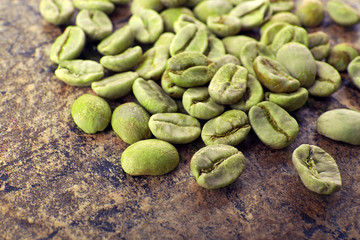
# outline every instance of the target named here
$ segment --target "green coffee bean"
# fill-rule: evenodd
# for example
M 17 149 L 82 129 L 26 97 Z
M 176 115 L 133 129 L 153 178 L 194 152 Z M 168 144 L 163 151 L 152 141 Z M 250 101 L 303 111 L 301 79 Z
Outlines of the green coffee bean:
M 317 120 L 316 129 L 318 133 L 329 138 L 334 140 L 352 144 L 355 145 L 360 145 L 360 114 L 358 111 L 347 109 L 335 109 L 326 112 L 321 115 Z
M 278 12 L 272 16 L 270 20 L 262 25 L 260 29 L 260 34 L 263 35 L 264 31 L 270 26 L 274 23 L 279 22 L 283 22 L 288 23 L 292 25 L 299 26 L 301 26 L 301 23 L 299 17 L 293 13 L 289 12 Z
M 186 144 L 194 141 L 200 136 L 201 132 L 201 127 L 199 121 L 195 118 L 191 116 L 185 114 L 179 113 L 158 113 L 151 116 L 149 122 L 149 127 L 154 136 L 159 139 L 175 144 Z
M 276 104 L 268 101 L 263 101 L 250 109 L 249 114 L 249 118 L 252 128 L 256 134 L 263 143 L 271 148 L 276 149 L 281 149 L 286 147 L 290 145 L 296 138 L 298 134 L 299 128 L 297 121 L 285 110 Z
M 135 143 L 126 148 L 122 154 L 121 159 L 121 165 L 123 169 L 127 174 L 136 176 L 141 175 L 163 175 L 175 169 L 179 162 L 179 156 L 178 152 L 174 146 L 164 141 L 155 139 L 147 139 Z
M 247 115 L 243 111 L 239 110 L 230 110 L 225 112 L 219 116 L 206 122 L 201 132 L 201 137 L 206 145 L 221 144 L 225 144 L 235 146 L 242 142 L 249 133 L 251 128 Z
M 255 28 L 259 26 L 264 22 L 270 19 L 272 15 L 272 10 L 270 6 L 270 2 L 267 0 L 254 0 L 252 1 L 242 1 L 233 8 L 229 13 L 229 15 L 235 16 L 241 18 L 242 22 L 242 29 L 246 30 Z
M 100 80 L 104 75 L 104 68 L 98 63 L 94 61 L 90 60 L 67 60 L 60 62 L 60 63 L 55 71 L 55 76 L 67 84 L 74 86 L 90 86 L 92 82 Z
M 242 24 L 241 19 L 234 16 L 226 15 L 222 15 L 220 16 L 209 16 L 207 19 L 207 25 L 210 30 L 215 34 L 220 37 L 224 37 L 231 36 L 238 34 L 240 32 Z
M 239 58 L 231 54 L 226 54 L 220 57 L 214 58 L 212 60 L 216 65 L 219 70 L 222 66 L 223 66 L 229 63 L 231 63 L 236 65 L 240 65 L 240 63 Z
M 336 0 L 332 0 L 327 3 L 326 9 L 331 19 L 336 23 L 343 26 L 352 26 L 360 22 L 360 17 L 357 11 L 351 6 L 346 3 L 347 2 Z
M 164 32 L 164 33 L 160 35 L 156 42 L 154 43 L 154 47 L 158 47 L 161 46 L 165 47 L 169 50 L 171 43 L 175 36 L 175 34 L 173 33 L 168 32 Z
M 196 87 L 194 88 L 190 88 L 185 91 L 183 95 L 182 102 L 184 108 L 188 114 L 199 119 L 207 120 L 215 117 L 219 115 L 224 112 L 224 106 L 216 103 L 210 96 L 208 92 L 208 87 Z
M 129 102 L 120 105 L 115 109 L 112 115 L 111 122 L 112 127 L 116 134 L 125 142 L 129 144 L 133 144 L 134 143 L 145 139 L 149 139 L 152 135 L 150 130 L 148 126 L 148 121 L 149 123 L 150 116 L 142 107 L 137 104 L 133 102 Z
M 97 48 L 100 53 L 104 55 L 114 55 L 118 54 L 122 52 L 131 46 L 134 41 L 134 33 L 130 26 L 126 25 L 121 28 L 117 30 L 110 35 L 104 39 L 98 44 Z
M 239 57 L 239 55 L 243 46 L 247 43 L 247 42 L 252 41 L 256 42 L 256 39 L 243 35 L 238 35 L 236 36 L 232 36 L 226 37 L 222 39 L 223 42 L 227 53 L 229 53 L 237 57 Z
M 260 42 L 266 45 L 270 45 L 269 46 L 273 43 L 275 37 L 278 33 L 278 32 L 284 28 L 284 27 L 289 26 L 289 23 L 285 22 L 274 22 L 266 28 L 262 34 L 260 40 Z
M 351 80 L 356 87 L 360 89 L 360 55 L 352 60 L 348 66 L 347 71 L 349 75 Z
M 141 47 L 137 46 L 136 47 L 130 48 L 119 54 L 115 55 L 104 56 L 100 59 L 100 63 L 106 68 L 112 71 L 117 72 L 124 72 L 132 69 L 141 59 L 142 55 L 142 51 Z
M 299 18 L 303 26 L 308 27 L 314 27 L 319 26 L 322 22 L 324 18 L 325 9 L 321 1 L 319 0 L 304 0 L 300 1 L 297 7 L 296 14 Z
M 348 65 L 355 57 L 359 56 L 359 54 L 358 50 L 354 48 L 351 44 L 347 43 L 342 43 L 335 45 L 330 51 L 329 55 L 327 59 L 327 62 L 337 69 L 337 70 L 341 72 L 346 70 Z
M 85 132 L 90 134 L 102 131 L 107 127 L 110 121 L 111 117 L 111 111 L 110 107 L 106 101 L 100 97 L 89 94 L 84 94 L 76 99 L 72 106 L 71 110 L 71 114 L 74 121 L 79 128 Z
M 108 0 L 73 0 L 73 4 L 77 9 L 81 10 L 85 9 L 90 10 L 97 10 L 105 12 L 106 14 L 110 14 L 114 11 L 115 7 L 114 3 L 113 3 Z
M 70 20 L 73 15 L 74 11 L 75 10 L 71 1 L 69 0 L 41 0 L 39 6 L 39 8 L 41 15 L 46 21 L 56 25 L 60 25 L 65 24 Z
M 273 12 L 277 13 L 282 12 L 290 12 L 292 11 L 294 7 L 294 3 L 293 0 L 270 0 L 270 6 L 273 11 Z
M 190 165 L 191 172 L 194 177 L 199 185 L 207 189 L 215 189 L 225 187 L 236 181 L 245 169 L 245 158 L 243 154 L 234 147 L 228 145 L 218 144 L 204 147 L 197 151 L 193 156 L 191 160 Z
M 203 1 L 196 5 L 194 9 L 193 10 L 195 15 L 200 21 L 205 22 L 206 22 L 208 17 L 211 16 L 218 16 L 227 14 L 232 8 L 232 5 L 228 2 L 224 0 L 206 0 L 208 1 Z
M 192 11 L 190 9 L 183 7 L 177 7 L 175 8 L 168 8 L 164 10 L 160 13 L 161 18 L 162 17 L 164 24 L 164 31 L 167 32 L 174 32 L 174 24 L 177 20 L 182 14 L 186 14 L 192 16 L 194 16 Z
M 169 112 L 177 112 L 177 107 L 176 102 L 166 94 L 158 84 L 151 80 L 146 81 L 141 78 L 137 78 L 133 84 L 133 93 L 138 101 L 146 110 L 152 114 L 158 113 Z
M 54 42 L 51 47 L 50 52 L 50 59 L 55 63 L 59 63 L 64 60 L 70 60 L 79 57 L 85 45 L 86 36 L 84 32 L 81 28 L 74 26 L 68 26 L 64 31 Z
M 111 21 L 108 16 L 104 12 L 96 10 L 94 11 L 90 11 L 86 9 L 82 9 L 77 15 L 76 20 L 76 25 L 81 28 L 83 29 L 89 39 L 96 40 L 101 40 L 105 38 L 111 34 L 113 30 L 113 26 Z
M 261 83 L 264 86 L 271 91 L 279 93 L 282 92 L 292 92 L 300 87 L 300 82 L 296 79 L 291 76 L 286 68 L 282 64 L 275 60 L 273 60 L 267 57 L 259 56 L 255 58 L 253 65 L 255 73 L 257 78 Z
M 264 92 L 263 88 L 261 84 L 253 75 L 249 74 L 248 76 L 247 87 L 246 91 L 243 97 L 237 102 L 231 105 L 230 105 L 232 109 L 243 110 L 241 111 L 248 112 L 251 107 L 255 105 L 264 100 Z
M 309 44 L 309 48 L 315 60 L 321 61 L 322 60 L 326 59 L 330 52 L 331 47 L 330 46 L 329 38 L 327 34 L 321 31 L 320 31 L 308 34 Z
M 337 191 L 341 188 L 342 184 L 340 173 L 337 165 L 335 161 L 330 154 L 325 151 L 319 147 L 312 145 L 307 144 L 303 144 L 294 150 L 292 157 L 292 161 L 299 175 L 301 180 L 307 189 L 316 193 L 321 194 L 330 194 Z
M 316 79 L 313 85 L 310 87 L 308 89 L 310 95 L 320 97 L 327 97 L 334 93 L 334 92 L 338 90 L 341 84 L 341 77 L 338 71 L 333 67 L 331 65 L 324 62 L 316 61 L 317 71 Z
M 308 90 L 306 88 L 300 87 L 300 88 L 290 93 L 278 93 L 266 92 L 265 95 L 265 100 L 275 103 L 286 110 L 286 111 L 291 112 L 296 110 L 304 106 L 307 101 L 309 94 Z
M 175 33 L 177 33 L 184 27 L 190 24 L 194 24 L 199 28 L 204 29 L 208 31 L 207 28 L 206 24 L 202 22 L 193 16 L 191 15 L 185 14 L 181 14 L 183 15 L 180 15 L 176 21 L 175 21 L 173 26 Z
M 317 70 L 316 66 L 315 61 L 309 49 L 303 45 L 295 42 L 291 42 L 282 46 L 278 51 L 276 55 L 276 59 L 289 71 L 290 75 L 297 79 L 300 82 L 301 86 L 310 87 L 314 83 L 316 75 Z M 291 61 L 288 60 L 291 59 Z
M 172 57 L 168 60 L 166 68 L 168 72 L 170 80 L 180 87 L 190 87 L 199 86 L 203 85 L 207 83 L 211 80 L 217 69 L 215 63 L 201 53 L 191 52 L 183 52 Z
M 165 71 L 162 76 L 161 79 L 161 86 L 162 88 L 170 97 L 175 98 L 182 98 L 183 94 L 184 93 L 186 89 L 178 86 L 171 81 L 167 72 L 168 71 Z
M 166 7 L 171 8 L 182 6 L 187 0 L 160 0 L 162 4 Z
M 220 104 L 232 104 L 240 100 L 246 91 L 247 85 L 248 71 L 244 68 L 234 64 L 230 63 L 221 67 L 215 74 L 210 83 L 208 88 L 209 94 L 214 101 Z
M 275 53 L 284 45 L 290 42 L 295 42 L 300 43 L 308 47 L 309 44 L 308 35 L 305 29 L 301 27 L 289 25 L 282 28 L 275 36 L 271 44 L 271 48 L 274 53 Z
M 138 77 L 138 74 L 135 72 L 125 72 L 123 73 L 115 74 L 100 81 L 92 82 L 91 85 L 92 90 L 98 95 L 105 98 L 112 99 L 117 99 L 122 97 L 126 95 L 131 92 L 133 83 Z
M 255 73 L 253 67 L 253 63 L 256 57 L 259 56 L 264 56 L 275 60 L 275 56 L 273 52 L 265 44 L 258 42 L 247 42 L 243 47 L 240 53 L 240 58 L 243 65 L 248 71 L 251 74 L 255 76 Z
M 195 24 L 187 24 L 189 25 L 185 26 L 177 32 L 170 46 L 170 52 L 171 56 L 174 56 L 182 52 L 193 52 L 204 53 L 207 48 L 208 44 L 208 38 L 206 29 L 202 28 L 198 28 Z
M 151 79 L 156 80 L 160 79 L 165 69 L 167 61 L 169 57 L 169 49 L 165 46 L 158 46 L 156 47 L 150 48 L 149 50 L 144 53 L 139 62 L 136 71 L 139 75 L 141 77 L 145 79 Z
M 131 6 L 130 10 L 132 14 L 137 14 L 143 9 L 151 9 L 157 11 L 155 12 L 160 12 L 164 7 L 160 0 L 133 0 L 131 4 Z
M 161 17 L 156 11 L 149 9 L 141 9 L 138 14 L 132 15 L 132 16 L 129 20 L 129 24 L 133 30 L 134 31 L 136 40 L 141 43 L 145 44 L 154 43 L 163 32 L 164 28 L 164 26 L 163 21 Z
M 226 53 L 225 47 L 222 41 L 216 37 L 214 36 L 209 36 L 208 39 L 208 46 L 204 53 L 209 59 L 215 59 L 224 56 Z

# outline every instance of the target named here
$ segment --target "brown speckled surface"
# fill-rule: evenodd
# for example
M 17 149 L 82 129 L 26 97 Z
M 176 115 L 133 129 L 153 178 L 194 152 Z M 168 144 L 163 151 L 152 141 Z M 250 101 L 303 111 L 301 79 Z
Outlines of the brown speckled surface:
M 315 121 L 320 114 L 329 109 L 344 107 L 360 110 L 360 90 L 356 89 L 346 74 L 342 74 L 343 82 L 339 91 L 329 98 L 310 98 L 305 107 L 293 113 L 300 126 L 300 133 L 295 142 L 284 150 L 272 150 L 262 144 L 253 132 L 238 147 L 247 158 L 247 166 L 240 179 L 226 188 L 210 191 L 198 186 L 189 171 L 190 157 L 204 144 L 199 140 L 190 145 L 177 146 L 181 156 L 181 162 L 174 171 L 164 176 L 154 177 L 130 177 L 123 172 L 119 163 L 122 152 L 127 146 L 109 127 L 103 133 L 88 135 L 77 129 L 70 116 L 70 108 L 73 101 L 84 93 L 92 93 L 91 89 L 71 87 L 56 79 L 53 73 L 56 66 L 50 62 L 48 55 L 51 44 L 62 30 L 43 21 L 39 13 L 37 0 L 3 0 L 0 6 L 0 225 L 0 239 L 360 239 L 360 147 L 333 141 L 317 134 L 315 130 Z M 340 191 L 329 196 L 317 195 L 307 190 L 300 181 L 291 162 L 292 151 L 302 143 L 316 144 L 326 150 L 336 159 L 342 176 L 343 186 Z M 360 49 L 360 25 L 347 29 L 334 25 L 327 17 L 322 27 L 310 31 L 321 29 L 332 35 L 332 44 L 345 41 L 353 42 Z M 118 28 L 126 18 L 127 8 L 118 8 L 112 18 Z M 130 97 L 111 102 L 112 108 L 134 98 Z M 347 0 L 360 11 L 358 0 Z M 89 47 L 90 56 L 94 51 Z

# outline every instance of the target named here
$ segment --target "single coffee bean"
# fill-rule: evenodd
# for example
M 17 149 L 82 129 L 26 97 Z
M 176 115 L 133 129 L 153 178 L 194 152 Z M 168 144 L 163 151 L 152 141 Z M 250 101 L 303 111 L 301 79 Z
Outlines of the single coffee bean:
M 355 86 L 360 89 L 360 56 L 359 56 L 355 58 L 349 63 L 347 70 L 348 74 L 349 74 L 350 78 Z
M 208 44 L 208 37 L 206 29 L 197 27 L 195 24 L 187 24 L 189 25 L 185 26 L 177 32 L 170 46 L 170 52 L 171 56 L 174 56 L 182 52 L 191 52 L 204 53 L 207 48 Z
M 312 86 L 314 82 L 316 77 L 317 69 L 314 59 L 309 49 L 302 44 L 292 42 L 282 46 L 278 51 L 276 55 L 276 60 L 282 64 L 289 71 L 290 75 L 297 79 L 300 83 L 300 85 L 304 87 L 308 87 Z M 291 59 L 291 61 L 288 60 Z
M 190 88 L 185 91 L 183 95 L 182 102 L 184 108 L 188 114 L 199 119 L 207 120 L 215 117 L 221 114 L 224 110 L 224 106 L 216 103 L 210 96 L 208 92 L 208 87 L 193 87 L 195 88 Z
M 155 12 L 160 12 L 164 7 L 160 0 L 132 0 L 130 11 L 133 14 L 138 14 L 141 10 L 146 9 L 151 9 L 157 11 Z
M 227 14 L 233 8 L 232 4 L 225 0 L 206 0 L 208 1 L 203 1 L 194 7 L 193 11 L 195 15 L 200 21 L 205 22 L 206 22 L 208 17 L 213 16 L 218 16 Z
M 206 145 L 221 144 L 225 144 L 235 146 L 242 142 L 248 134 L 251 128 L 250 123 L 246 114 L 246 113 L 240 110 L 228 110 L 219 116 L 206 122 L 201 132 L 201 137 Z
M 240 18 L 234 16 L 226 15 L 222 15 L 220 16 L 209 16 L 207 19 L 207 25 L 210 30 L 215 34 L 220 37 L 224 37 L 236 35 L 240 32 L 242 24 L 242 22 Z
M 316 79 L 313 85 L 310 87 L 308 89 L 310 95 L 320 97 L 327 97 L 334 93 L 334 92 L 338 90 L 341 84 L 341 77 L 339 73 L 336 69 L 326 62 L 316 61 L 317 71 Z
M 167 72 L 168 71 L 165 71 L 162 76 L 161 79 L 161 86 L 162 88 L 170 97 L 175 98 L 182 98 L 184 91 L 185 93 L 186 88 L 183 88 L 178 86 L 171 81 Z
M 279 31 L 275 35 L 271 44 L 271 48 L 274 53 L 275 53 L 284 45 L 291 42 L 295 42 L 303 44 L 307 48 L 309 44 L 308 35 L 307 31 L 303 28 L 301 27 L 289 25 L 284 27 Z
M 342 26 L 352 26 L 360 22 L 360 17 L 358 13 L 355 9 L 355 8 L 349 5 L 344 1 L 336 0 L 332 0 L 327 3 L 326 9 L 331 19 L 336 23 Z
M 301 180 L 307 189 L 316 193 L 321 194 L 330 194 L 337 191 L 341 188 L 342 184 L 340 173 L 336 162 L 331 155 L 319 147 L 314 145 L 303 144 L 294 150 L 292 157 L 292 161 L 298 174 L 299 174 Z
M 68 26 L 60 36 L 56 38 L 56 39 L 52 45 L 50 51 L 50 58 L 53 62 L 58 64 L 64 60 L 70 60 L 75 59 L 80 56 L 85 44 L 86 37 L 84 31 L 80 28 L 76 26 Z
M 143 56 L 141 58 L 137 66 L 136 71 L 139 75 L 141 77 L 145 79 L 151 79 L 156 80 L 160 79 L 162 75 L 165 70 L 167 61 L 169 58 L 169 49 L 165 46 L 157 46 L 151 48 L 145 52 Z
M 222 41 L 218 38 L 212 35 L 208 37 L 208 44 L 207 48 L 204 53 L 204 55 L 208 57 L 210 60 L 218 58 L 224 56 L 226 53 L 225 47 Z
M 141 78 L 137 78 L 133 84 L 133 93 L 138 101 L 146 110 L 152 114 L 158 113 L 171 112 L 177 112 L 177 105 L 175 101 L 163 91 L 161 87 L 157 83 L 152 80 L 147 81 Z
M 115 7 L 114 3 L 111 2 L 107 0 L 73 0 L 73 4 L 77 9 L 81 10 L 85 9 L 90 10 L 97 10 L 107 13 L 105 14 L 110 14 L 114 11 Z
M 223 66 L 216 72 L 209 85 L 208 90 L 211 97 L 213 99 L 220 104 L 232 104 L 240 100 L 246 91 L 247 85 L 248 71 L 243 67 L 230 63 Z
M 264 100 L 264 91 L 262 86 L 260 82 L 253 75 L 249 74 L 247 84 L 247 88 L 243 97 L 237 102 L 229 106 L 233 109 L 241 110 L 245 112 L 248 112 L 251 107 L 254 106 Z
M 129 48 L 120 54 L 114 55 L 110 55 L 104 56 L 100 59 L 100 63 L 106 68 L 112 71 L 117 72 L 124 72 L 130 70 L 141 60 L 142 54 L 142 50 L 140 46 L 135 46 L 137 47 Z
M 259 56 L 255 58 L 253 65 L 255 73 L 257 78 L 261 83 L 264 86 L 271 91 L 279 93 L 282 92 L 292 92 L 300 87 L 300 82 L 289 74 L 287 69 L 283 65 L 277 61 L 267 57 Z
M 130 26 L 126 25 L 118 29 L 110 35 L 104 39 L 98 44 L 97 48 L 100 53 L 104 55 L 115 55 L 121 53 L 132 45 L 134 41 L 134 33 Z
M 302 87 L 300 87 L 300 88 L 290 93 L 278 93 L 266 92 L 265 95 L 265 100 L 275 103 L 286 110 L 286 111 L 291 112 L 296 110 L 303 106 L 304 106 L 308 99 L 309 94 L 307 89 Z
M 164 28 L 163 20 L 159 14 L 155 11 L 150 9 L 142 9 L 136 14 L 132 15 L 130 19 L 129 20 L 129 24 L 133 30 L 135 34 L 135 39 L 140 43 L 145 44 L 154 43 L 159 37 L 163 32 Z
M 69 0 L 41 0 L 39 6 L 40 13 L 41 15 L 46 21 L 56 25 L 60 25 L 65 24 L 70 20 L 74 13 L 75 9 L 71 1 Z
M 132 89 L 133 82 L 138 78 L 138 74 L 135 72 L 123 72 L 125 73 L 121 73 L 113 75 L 101 80 L 101 81 L 92 82 L 91 85 L 92 90 L 98 95 L 105 98 L 112 99 L 117 99 L 122 97 L 130 93 Z
M 252 128 L 256 134 L 263 143 L 271 148 L 276 149 L 281 149 L 286 147 L 290 145 L 296 138 L 298 134 L 299 128 L 297 121 L 285 110 L 276 104 L 268 101 L 263 101 L 250 109 L 249 114 L 249 118 Z
M 129 144 L 133 144 L 134 143 L 142 140 L 151 138 L 152 135 L 148 125 L 149 120 L 150 116 L 141 106 L 133 102 L 129 102 L 120 105 L 116 107 L 112 115 L 111 122 L 112 127 L 116 134 L 125 142 Z
M 186 14 L 192 16 L 194 16 L 193 12 L 188 8 L 184 7 L 176 7 L 174 8 L 168 8 L 164 10 L 160 13 L 161 18 L 162 17 L 164 24 L 164 31 L 167 32 L 174 32 L 174 24 L 177 20 L 182 14 Z
M 285 22 L 275 21 L 265 29 L 263 33 L 261 35 L 260 42 L 268 46 L 271 46 L 277 33 L 285 27 L 289 26 L 289 23 Z
M 91 11 L 86 9 L 80 11 L 77 15 L 76 20 L 76 25 L 81 28 L 83 29 L 89 39 L 97 41 L 97 40 L 101 40 L 105 38 L 111 34 L 113 30 L 113 26 L 111 21 L 108 16 L 104 12 L 96 10 L 95 11 Z
M 321 61 L 322 60 L 326 59 L 330 52 L 331 47 L 330 45 L 329 38 L 327 34 L 321 31 L 317 31 L 319 32 L 310 33 L 308 34 L 309 44 L 309 48 L 315 60 Z
M 248 42 L 251 41 L 257 42 L 255 41 L 257 40 L 253 38 L 245 35 L 239 35 L 235 36 L 232 36 L 226 37 L 222 39 L 223 42 L 227 53 L 231 54 L 237 57 L 239 57 L 239 55 L 243 46 Z
M 217 144 L 204 147 L 197 151 L 193 156 L 191 160 L 190 165 L 191 172 L 198 184 L 202 187 L 209 189 L 215 189 L 225 187 L 236 181 L 241 175 L 245 168 L 246 161 L 244 155 L 234 147 L 227 145 L 221 144 Z
M 359 54 L 358 50 L 348 43 L 342 43 L 335 45 L 330 51 L 329 55 L 326 61 L 334 67 L 339 71 L 341 72 L 346 70 L 348 65 L 352 60 L 358 56 L 359 56 Z
M 210 81 L 214 75 L 217 69 L 216 64 L 203 54 L 194 52 L 183 52 L 172 57 L 167 61 L 166 69 L 168 72 L 170 80 L 172 81 L 177 85 L 183 87 L 192 87 L 204 85 Z
M 177 33 L 183 28 L 188 25 L 193 24 L 195 24 L 196 25 L 198 29 L 206 29 L 204 30 L 208 31 L 206 24 L 202 22 L 192 15 L 185 14 L 181 14 L 183 15 L 180 15 L 176 21 L 175 21 L 173 26 L 175 33 Z
M 270 0 L 270 6 L 274 13 L 291 12 L 293 10 L 294 6 L 294 1 L 292 0 Z
M 179 160 L 179 156 L 178 152 L 174 146 L 167 142 L 161 140 L 155 139 L 147 139 L 135 143 L 126 148 L 122 154 L 121 159 L 121 166 L 127 174 L 136 176 L 143 175 L 163 175 L 173 170 L 178 166 Z
M 234 16 L 241 18 L 242 22 L 242 28 L 245 30 L 253 29 L 260 26 L 261 24 L 265 22 L 271 18 L 273 12 L 270 6 L 270 1 L 266 0 L 254 0 L 252 1 L 242 1 L 233 8 L 229 13 L 229 15 Z
M 346 109 L 334 109 L 321 114 L 317 121 L 316 128 L 317 132 L 322 135 L 334 140 L 352 144 L 355 145 L 360 145 L 360 112 L 354 110 Z
M 90 134 L 102 131 L 107 127 L 110 121 L 111 117 L 111 111 L 110 107 L 106 101 L 100 97 L 94 95 L 88 94 L 84 94 L 76 99 L 72 106 L 71 110 L 71 114 L 74 121 L 79 128 L 85 132 Z
M 185 114 L 179 113 L 158 113 L 151 116 L 149 122 L 149 127 L 154 136 L 159 139 L 175 144 L 186 144 L 194 141 L 200 136 L 201 132 L 201 127 L 199 121 L 195 118 L 191 116 Z
M 299 18 L 301 22 L 304 27 L 314 27 L 319 26 L 322 22 L 324 18 L 325 12 L 324 6 L 320 0 L 303 0 L 299 2 L 297 7 L 296 14 Z
M 55 71 L 55 76 L 67 84 L 74 86 L 90 86 L 92 82 L 100 80 L 104 75 L 104 69 L 101 64 L 91 60 L 68 60 L 64 61 L 61 61 L 58 67 Z
M 262 25 L 260 29 L 260 33 L 262 36 L 266 29 L 274 23 L 277 22 L 283 22 L 288 23 L 292 25 L 299 26 L 301 26 L 301 23 L 299 17 L 293 13 L 289 12 L 278 12 L 272 16 L 270 20 Z
M 248 71 L 251 74 L 255 76 L 255 73 L 253 67 L 253 63 L 256 57 L 259 56 L 264 56 L 272 59 L 276 59 L 274 54 L 270 49 L 269 47 L 262 43 L 258 42 L 247 42 L 243 47 L 240 53 L 240 58 L 243 65 Z

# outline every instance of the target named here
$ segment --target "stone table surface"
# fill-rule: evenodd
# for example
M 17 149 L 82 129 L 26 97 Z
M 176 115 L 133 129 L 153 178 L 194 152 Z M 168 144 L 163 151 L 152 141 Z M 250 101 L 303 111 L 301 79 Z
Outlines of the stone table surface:
M 298 121 L 300 128 L 299 136 L 293 144 L 283 150 L 272 150 L 261 143 L 253 132 L 237 147 L 246 156 L 247 166 L 240 178 L 228 187 L 217 190 L 206 190 L 197 185 L 189 170 L 190 157 L 204 145 L 200 140 L 188 145 L 177 145 L 181 158 L 179 166 L 172 172 L 164 176 L 148 177 L 133 177 L 124 173 L 119 163 L 122 152 L 128 146 L 108 127 L 104 132 L 90 135 L 79 130 L 72 120 L 70 113 L 71 105 L 77 97 L 85 93 L 92 93 L 91 88 L 79 88 L 66 85 L 54 76 L 56 65 L 51 62 L 48 55 L 51 44 L 63 29 L 45 22 L 40 15 L 37 0 L 2 0 L 0 7 L 0 210 L 0 239 L 360 239 L 360 147 L 330 140 L 316 133 L 315 122 L 320 114 L 330 109 L 345 108 L 360 110 L 360 92 L 351 82 L 347 74 L 342 74 L 342 85 L 335 94 L 327 98 L 310 98 L 305 106 L 292 114 Z M 296 173 L 291 160 L 292 151 L 302 143 L 319 145 L 336 159 L 342 176 L 343 186 L 338 192 L 325 196 L 312 193 L 304 187 Z M 360 47 L 360 25 L 350 28 L 344 28 L 336 25 L 326 16 L 322 26 L 308 31 L 322 30 L 330 34 L 332 45 L 341 42 L 351 42 Z M 119 7 L 111 17 L 118 29 L 128 18 L 129 6 Z M 113 109 L 120 104 L 134 99 L 131 95 L 109 103 Z M 360 11 L 358 0 L 346 0 Z M 84 55 L 92 56 L 96 50 L 90 47 Z

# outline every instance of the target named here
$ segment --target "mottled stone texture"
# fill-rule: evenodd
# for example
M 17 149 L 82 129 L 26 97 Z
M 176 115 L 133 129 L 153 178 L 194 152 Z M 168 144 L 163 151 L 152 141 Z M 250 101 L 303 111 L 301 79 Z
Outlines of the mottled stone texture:
M 272 150 L 262 144 L 252 132 L 238 147 L 247 158 L 247 166 L 240 179 L 228 187 L 218 190 L 205 190 L 198 186 L 190 173 L 189 164 L 191 156 L 204 144 L 199 140 L 192 144 L 177 146 L 181 156 L 180 165 L 172 172 L 164 176 L 154 177 L 130 177 L 122 171 L 119 160 L 127 145 L 108 127 L 105 132 L 93 135 L 86 134 L 77 129 L 70 115 L 70 108 L 73 101 L 83 93 L 92 93 L 91 88 L 79 88 L 68 86 L 56 79 L 53 73 L 56 66 L 50 62 L 48 55 L 51 44 L 63 29 L 47 23 L 40 17 L 37 0 L 2 0 L 0 7 L 0 210 L 0 239 L 360 239 L 360 147 L 333 141 L 317 134 L 315 130 L 315 121 L 320 114 L 327 110 L 344 107 L 360 110 L 360 93 L 350 81 L 347 74 L 342 74 L 343 82 L 339 91 L 332 96 L 324 99 L 311 97 L 305 107 L 291 114 L 299 121 L 300 133 L 295 142 L 284 150 Z M 308 191 L 302 184 L 291 162 L 292 151 L 302 143 L 315 144 L 329 152 L 338 163 L 344 185 L 340 191 L 329 196 L 321 196 Z M 353 28 L 345 28 L 334 25 L 327 16 L 323 25 L 309 31 L 323 30 L 331 35 L 331 44 L 346 41 L 360 45 L 360 24 Z M 126 21 L 129 7 L 118 8 L 112 16 L 117 28 Z M 110 103 L 113 110 L 120 103 L 133 100 L 132 95 Z M 96 50 L 90 45 L 86 57 L 93 56 Z M 347 0 L 360 11 L 358 0 Z

